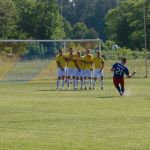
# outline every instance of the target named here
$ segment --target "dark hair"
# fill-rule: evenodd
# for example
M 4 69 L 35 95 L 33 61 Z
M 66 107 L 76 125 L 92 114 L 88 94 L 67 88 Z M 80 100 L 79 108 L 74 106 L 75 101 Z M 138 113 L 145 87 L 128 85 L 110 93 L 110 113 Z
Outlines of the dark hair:
M 63 51 L 61 50 L 63 49 L 59 49 L 59 52 Z
M 126 61 L 126 58 L 122 58 L 121 61 L 125 63 L 126 63 L 127 59 Z

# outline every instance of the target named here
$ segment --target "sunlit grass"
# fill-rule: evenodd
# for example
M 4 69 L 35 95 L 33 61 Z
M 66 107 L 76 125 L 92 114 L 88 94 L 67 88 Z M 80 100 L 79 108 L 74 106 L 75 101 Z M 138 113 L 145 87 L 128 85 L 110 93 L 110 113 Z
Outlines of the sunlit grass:
M 0 149 L 3 150 L 149 150 L 150 146 L 150 104 L 150 93 L 149 91 L 150 79 L 130 79 L 126 81 L 126 88 L 127 96 L 123 97 L 120 97 L 114 88 L 111 80 L 105 80 L 105 90 L 101 91 L 98 86 L 95 91 L 55 91 L 55 83 L 53 82 L 49 83 L 49 81 L 45 82 L 40 82 L 21 84 L 0 84 Z

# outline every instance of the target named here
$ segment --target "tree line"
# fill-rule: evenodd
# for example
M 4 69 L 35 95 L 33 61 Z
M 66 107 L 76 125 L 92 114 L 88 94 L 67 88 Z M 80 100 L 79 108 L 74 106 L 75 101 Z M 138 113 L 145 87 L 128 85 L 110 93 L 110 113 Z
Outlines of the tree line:
M 108 40 L 115 41 L 115 43 L 122 47 L 124 46 L 128 48 L 136 49 L 140 49 L 144 47 L 144 26 L 143 22 L 144 18 L 143 9 L 143 0 L 79 0 L 17 0 L 0 0 L 0 39 L 71 39 L 90 39 L 101 38 L 104 42 Z M 150 2 L 147 2 L 147 10 L 150 10 Z

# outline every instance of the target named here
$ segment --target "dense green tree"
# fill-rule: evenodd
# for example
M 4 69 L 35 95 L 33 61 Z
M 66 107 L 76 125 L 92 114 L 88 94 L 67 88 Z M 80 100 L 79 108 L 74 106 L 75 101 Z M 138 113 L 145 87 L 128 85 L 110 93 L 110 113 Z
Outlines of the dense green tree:
M 92 27 L 93 28 L 99 33 L 101 39 L 102 38 L 103 40 L 107 39 L 105 38 L 104 27 L 104 18 L 109 9 L 114 8 L 116 5 L 116 0 L 96 0 L 94 1 L 90 0 L 90 3 L 89 4 L 91 8 L 88 10 L 87 11 L 91 10 L 90 13 L 92 10 L 92 14 L 91 12 L 85 19 L 85 22 L 88 27 Z
M 62 0 L 62 8 L 60 4 L 61 0 L 0 0 L 0 38 L 7 39 L 23 39 L 27 38 L 36 39 L 56 39 L 71 38 L 75 39 L 96 38 L 100 37 L 104 40 L 109 40 L 116 41 L 116 43 L 123 47 L 124 46 L 131 48 L 140 48 L 144 47 L 144 40 L 143 9 L 143 0 L 79 0 Z M 47 53 L 48 52 L 55 47 L 57 47 L 53 45 L 48 43 L 42 45 L 48 49 Z M 148 6 L 149 0 L 146 0 L 147 2 L 146 6 L 148 11 L 150 8 Z M 149 18 L 145 21 L 149 22 Z M 12 48 L 13 52 L 16 49 Z M 148 25 L 147 30 L 148 31 L 149 26 Z
M 83 23 L 81 22 L 79 22 L 75 24 L 73 28 L 72 37 L 74 39 L 83 39 L 88 30 L 87 26 Z
M 144 41 L 144 33 L 143 26 L 144 28 L 143 19 L 143 2 L 139 1 L 136 2 L 132 0 L 130 0 L 126 1 L 120 2 L 118 7 L 110 10 L 106 16 L 105 20 L 106 28 L 105 27 L 107 36 L 108 39 L 117 41 L 117 43 L 121 46 L 125 46 L 131 48 L 141 48 L 145 45 L 143 45 Z
M 27 51 L 26 49 L 25 57 L 30 59 L 37 58 L 43 58 L 45 55 L 47 51 L 47 50 L 44 46 L 43 48 L 43 44 L 37 42 L 35 43 L 29 43 L 27 46 Z
M 58 6 L 55 0 L 36 0 L 35 13 L 34 17 L 35 21 L 34 28 L 35 33 L 35 37 L 39 39 L 57 39 L 64 38 L 65 36 L 65 34 L 63 26 L 63 19 L 60 14 L 59 11 Z
M 99 36 L 98 32 L 95 32 L 97 31 L 93 28 L 92 28 L 88 29 L 88 30 L 84 37 L 86 39 L 95 39 L 99 38 Z
M 85 24 L 82 22 L 77 22 L 73 27 L 72 36 L 70 36 L 74 39 L 94 39 L 99 37 L 98 33 L 92 28 L 87 28 L 86 24 Z
M 71 24 L 66 20 L 64 20 L 64 29 L 66 36 L 67 40 L 68 39 L 71 37 L 72 31 L 73 30 Z
M 57 39 L 64 38 L 65 36 L 65 34 L 63 26 L 63 19 L 60 14 L 58 6 L 55 0 L 15 0 L 20 16 L 20 20 L 19 27 L 23 32 L 27 33 L 30 38 L 37 39 Z
M 63 0 L 63 5 L 62 10 L 64 18 L 70 22 L 72 26 L 78 22 L 82 22 L 86 24 L 88 28 L 94 28 L 99 34 L 102 39 L 105 39 L 104 26 L 104 19 L 105 15 L 108 11 L 110 8 L 114 8 L 116 6 L 117 2 L 117 0 L 70 0 Z
M 19 30 L 20 30 L 27 34 L 29 38 L 30 36 L 30 38 L 33 37 L 34 37 L 35 33 L 35 29 L 34 31 L 35 25 L 35 20 L 34 16 L 35 14 L 35 0 L 15 0 L 15 2 L 19 16 L 19 21 L 18 26 Z
M 17 27 L 18 15 L 16 9 L 16 7 L 13 1 L 11 0 L 0 0 L 0 38 L 6 39 L 11 38 L 15 38 L 17 35 L 17 29 L 16 31 Z

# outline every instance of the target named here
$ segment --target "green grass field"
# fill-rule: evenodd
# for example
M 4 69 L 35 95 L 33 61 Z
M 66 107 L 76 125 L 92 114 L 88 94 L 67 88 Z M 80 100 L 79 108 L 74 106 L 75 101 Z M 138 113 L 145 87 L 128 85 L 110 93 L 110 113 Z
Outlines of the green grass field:
M 42 83 L 35 82 L 23 84 L 0 84 L 0 150 L 149 150 L 150 148 L 150 79 L 130 79 L 126 81 L 127 96 L 123 97 L 120 97 L 112 85 L 112 81 L 108 79 L 105 82 L 105 90 L 101 92 L 98 88 L 94 91 L 55 91 L 55 83 L 41 82 Z

